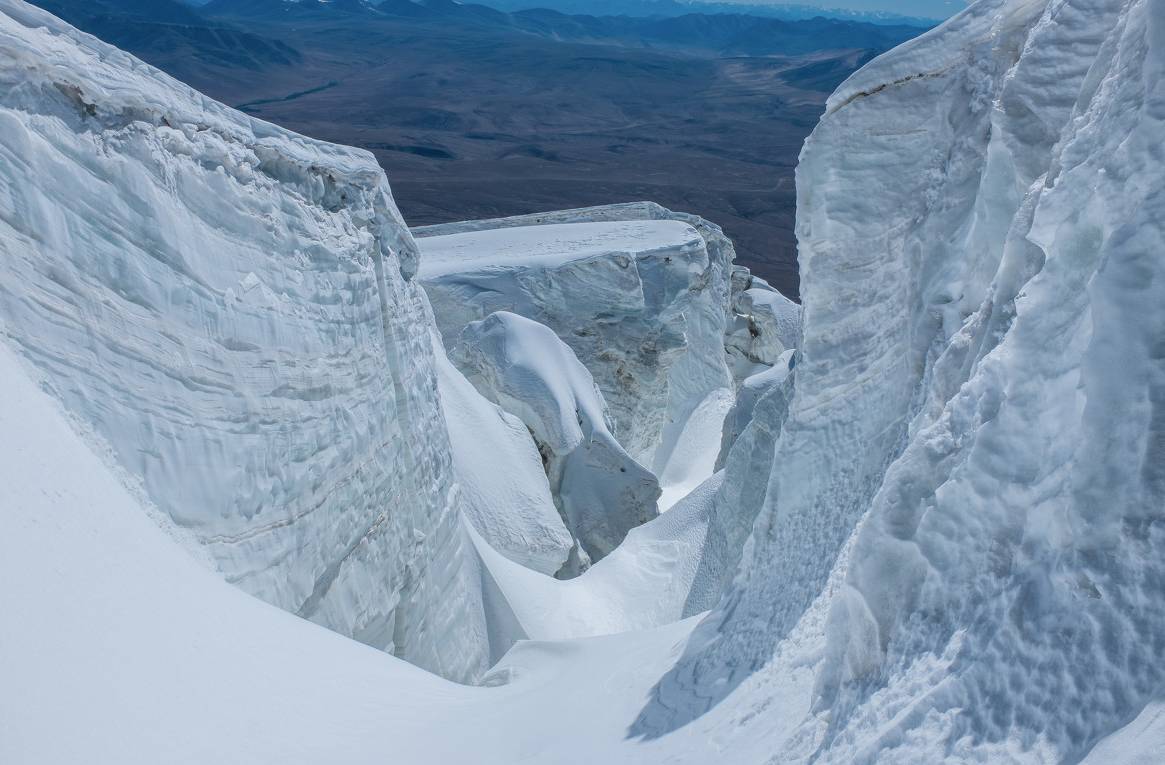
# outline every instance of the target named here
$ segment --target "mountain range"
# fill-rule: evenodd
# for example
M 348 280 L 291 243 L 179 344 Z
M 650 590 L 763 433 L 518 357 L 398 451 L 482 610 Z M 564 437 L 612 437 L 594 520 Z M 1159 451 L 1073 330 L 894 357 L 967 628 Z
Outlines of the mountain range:
M 508 11 L 450 0 L 389 0 L 375 4 L 361 0 L 215 0 L 198 9 L 170 0 L 39 0 L 43 6 L 73 24 L 131 52 L 215 98 L 305 134 L 369 149 L 389 173 L 407 221 L 415 225 L 647 199 L 704 216 L 722 226 L 736 244 L 737 258 L 789 295 L 797 296 L 793 169 L 802 141 L 816 122 L 828 93 L 858 67 L 922 29 L 824 18 L 793 21 L 737 13 L 647 17 L 570 15 L 547 9 Z

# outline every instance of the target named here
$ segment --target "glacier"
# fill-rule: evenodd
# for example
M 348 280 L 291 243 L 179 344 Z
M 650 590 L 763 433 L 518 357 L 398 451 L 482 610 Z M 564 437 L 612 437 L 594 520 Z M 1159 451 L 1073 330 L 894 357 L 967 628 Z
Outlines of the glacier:
M 801 309 L 731 262 L 731 244 L 709 223 L 646 203 L 408 230 L 369 155 L 312 141 L 235 113 L 18 0 L 0 0 L 0 429 L 7 434 L 0 460 L 0 760 L 7 762 L 472 762 L 653 763 L 1154 763 L 1165 748 L 1165 616 L 1165 196 L 1165 3 L 1160 0 L 980 0 L 946 23 L 866 65 L 834 93 L 797 166 Z M 528 428 L 569 425 L 576 404 L 589 426 L 677 496 L 588 568 L 565 582 L 551 576 L 575 543 Z M 518 380 L 488 336 L 497 332 L 560 360 Z M 657 354 L 627 350 L 647 337 Z
M 984 2 L 861 69 L 836 92 L 802 153 L 798 171 L 798 224 L 804 321 L 793 390 L 769 471 L 748 474 L 765 497 L 732 588 L 694 634 L 681 660 L 659 683 L 634 728 L 641 736 L 660 736 L 733 700 L 772 673 L 788 671 L 784 648 L 813 634 L 822 643 L 813 688 L 813 715 L 777 750 L 788 761 L 1073 761 L 1162 692 L 1159 660 L 1165 628 L 1152 606 L 1162 591 L 1161 376 L 1161 198 L 1150 179 L 1160 166 L 1164 8 L 1159 2 Z M 784 404 L 759 401 L 753 419 Z

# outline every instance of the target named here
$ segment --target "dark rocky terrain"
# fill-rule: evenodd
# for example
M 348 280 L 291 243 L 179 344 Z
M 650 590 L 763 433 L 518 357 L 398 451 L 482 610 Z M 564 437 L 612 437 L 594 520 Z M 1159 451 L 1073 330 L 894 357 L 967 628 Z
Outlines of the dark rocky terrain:
M 421 4 L 397 0 L 372 8 L 355 0 L 325 4 L 312 1 L 290 6 L 279 0 L 215 0 L 198 11 L 170 0 L 39 0 L 44 7 L 156 65 L 215 98 L 308 135 L 370 149 L 386 170 L 406 219 L 414 225 L 644 199 L 703 216 L 721 225 L 737 245 L 738 259 L 791 297 L 798 295 L 793 220 L 795 203 L 793 171 L 802 141 L 814 125 L 829 92 L 853 70 L 877 53 L 922 30 L 834 20 L 787 21 L 741 15 L 694 15 L 666 18 L 568 16 L 549 10 L 509 12 L 439 0 Z

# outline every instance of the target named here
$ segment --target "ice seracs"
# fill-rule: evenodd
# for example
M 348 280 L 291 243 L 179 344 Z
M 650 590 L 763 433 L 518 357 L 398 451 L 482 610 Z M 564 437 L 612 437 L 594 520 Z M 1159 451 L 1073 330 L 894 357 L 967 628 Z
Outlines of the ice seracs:
M 460 315 L 451 352 L 479 389 L 445 362 L 416 273 L 417 253 L 369 156 L 307 140 L 232 113 L 16 0 L 0 0 L 0 427 L 15 436 L 0 440 L 0 614 L 0 760 L 18 762 L 244 761 L 674 763 L 1153 762 L 1162 748 L 1165 634 L 1165 197 L 1160 193 L 1165 129 L 1165 15 L 1161 0 L 987 0 L 870 65 L 841 86 L 804 150 L 797 180 L 803 307 L 800 340 L 784 340 L 793 310 L 741 277 L 734 312 L 766 334 L 765 304 L 784 354 L 735 345 L 751 365 L 725 435 L 719 469 L 666 513 L 632 529 L 589 570 L 566 582 L 546 576 L 570 541 L 545 503 L 555 499 L 521 427 L 558 446 L 606 445 L 598 478 L 578 459 L 586 491 L 618 489 L 614 469 L 707 464 L 675 448 L 735 386 L 724 361 L 729 275 L 715 228 L 644 204 L 460 225 L 431 236 L 528 226 L 506 237 L 555 237 L 555 225 L 679 220 L 661 250 L 620 257 L 609 240 L 578 261 L 473 268 L 460 296 L 482 316 Z M 555 292 L 567 278 L 585 286 L 571 309 L 614 339 L 654 337 L 664 363 L 623 349 L 661 415 L 639 431 L 639 456 L 612 447 L 602 402 L 629 395 L 596 371 L 618 369 L 593 339 L 577 346 L 532 285 Z M 218 575 L 267 600 L 453 678 L 485 677 L 485 688 L 453 684 L 250 598 Z M 512 487 L 490 475 L 492 453 L 514 460 Z M 452 271 L 434 280 L 434 303 L 453 300 Z M 621 308 L 606 327 L 594 289 Z M 174 540 L 186 540 L 218 573 L 201 568 Z
M 723 351 L 732 246 L 719 228 L 697 217 L 673 212 L 652 203 L 634 203 L 418 228 L 414 230 L 423 254 L 420 277 L 433 303 L 445 344 L 452 347 L 462 326 L 502 309 L 547 325 L 571 348 L 596 381 L 610 410 L 615 436 L 632 457 L 657 475 L 663 475 L 678 439 L 692 415 L 713 392 L 732 386 Z
M 776 389 L 781 392 L 776 394 L 785 405 L 779 407 L 773 401 L 765 406 L 785 410 L 793 392 L 793 371 L 796 358 L 794 349 L 789 349 L 780 354 L 771 366 L 747 377 L 740 385 L 733 404 L 723 419 L 720 447 L 715 464 L 716 471 L 723 467 L 732 448 L 751 422 L 755 411 L 761 399 L 772 394 Z
M 725 345 L 729 364 L 737 383 L 776 364 L 779 354 L 799 346 L 801 334 L 801 307 L 775 290 L 762 279 L 751 274 L 747 268 L 737 266 L 732 269 L 730 302 L 731 310 L 725 336 Z

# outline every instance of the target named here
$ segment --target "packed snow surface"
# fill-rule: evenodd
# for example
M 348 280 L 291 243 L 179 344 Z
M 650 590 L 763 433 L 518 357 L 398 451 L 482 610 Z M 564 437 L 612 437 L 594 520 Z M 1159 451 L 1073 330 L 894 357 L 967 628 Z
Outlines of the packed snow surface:
M 555 268 L 572 261 L 621 255 L 634 257 L 664 250 L 703 249 L 703 239 L 691 224 L 675 220 L 632 220 L 565 223 L 505 228 L 452 234 L 418 239 L 422 254 L 420 277 L 425 280 L 478 269 L 525 267 Z

